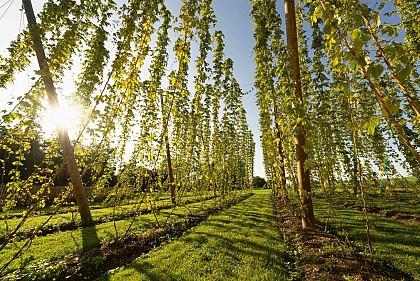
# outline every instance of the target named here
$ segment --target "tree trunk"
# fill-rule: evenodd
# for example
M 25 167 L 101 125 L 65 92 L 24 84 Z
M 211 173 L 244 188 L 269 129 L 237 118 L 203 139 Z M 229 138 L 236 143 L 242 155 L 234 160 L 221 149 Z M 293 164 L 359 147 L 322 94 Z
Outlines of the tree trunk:
M 169 187 L 171 199 L 172 204 L 176 204 L 174 180 L 172 164 L 171 159 L 170 148 L 168 136 L 167 135 L 165 136 L 166 148 L 167 163 L 168 169 L 168 175 Z
M 74 151 L 69 138 L 68 133 L 66 128 L 57 126 L 58 137 L 59 144 L 63 152 L 69 173 L 71 182 L 73 186 L 73 192 L 76 198 L 79 212 L 81 216 L 82 223 L 85 225 L 91 224 L 93 221 L 91 214 L 89 205 L 83 186 L 80 174 L 75 160 Z M 31 36 L 41 72 L 41 74 L 45 87 L 51 109 L 53 110 L 58 108 L 59 104 L 51 73 L 50 73 L 49 68 L 46 62 L 46 58 L 38 28 L 33 10 L 32 5 L 30 0 L 22 0 L 26 15 Z
M 297 165 L 298 179 L 298 185 L 300 198 L 300 202 L 302 214 L 302 225 L 303 229 L 314 226 L 315 222 L 312 200 L 310 181 L 310 173 L 309 169 L 304 170 L 304 164 L 308 158 L 307 154 L 304 150 L 304 146 L 306 145 L 306 137 L 304 127 L 301 121 L 298 120 L 297 125 L 297 131 L 295 137 Z M 289 50 L 292 72 L 296 87 L 296 105 L 297 103 L 296 111 L 301 112 L 303 108 L 303 98 L 300 77 L 300 70 L 298 54 L 298 48 L 294 0 L 285 0 L 284 4 L 286 19 L 286 23 L 287 45 Z

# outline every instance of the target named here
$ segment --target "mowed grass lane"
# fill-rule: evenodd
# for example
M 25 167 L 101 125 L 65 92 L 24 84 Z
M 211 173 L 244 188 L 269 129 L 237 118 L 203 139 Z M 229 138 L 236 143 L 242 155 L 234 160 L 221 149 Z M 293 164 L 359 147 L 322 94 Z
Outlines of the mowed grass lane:
M 269 189 L 263 191 L 256 191 L 254 195 L 240 203 L 216 215 L 212 215 L 200 225 L 194 228 L 187 234 L 141 257 L 131 264 L 104 275 L 97 280 L 230 280 L 296 280 L 300 275 L 294 258 L 289 255 L 290 250 L 272 224 L 274 218 Z

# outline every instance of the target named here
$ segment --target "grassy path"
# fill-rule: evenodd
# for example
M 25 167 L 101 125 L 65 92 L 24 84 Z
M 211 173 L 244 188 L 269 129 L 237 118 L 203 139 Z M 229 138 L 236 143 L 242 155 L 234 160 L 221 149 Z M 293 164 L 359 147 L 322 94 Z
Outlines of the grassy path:
M 272 225 L 274 219 L 270 191 L 257 191 L 255 195 L 232 207 L 216 215 L 211 216 L 199 226 L 194 228 L 187 234 L 173 242 L 169 243 L 138 259 L 132 264 L 103 276 L 98 280 L 292 280 L 299 276 L 294 260 L 289 254 L 290 249 L 284 244 L 283 240 Z

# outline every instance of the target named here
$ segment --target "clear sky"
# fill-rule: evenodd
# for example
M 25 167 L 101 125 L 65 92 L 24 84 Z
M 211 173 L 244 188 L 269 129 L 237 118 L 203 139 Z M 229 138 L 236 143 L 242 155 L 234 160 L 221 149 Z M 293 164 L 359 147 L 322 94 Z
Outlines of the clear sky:
M 250 15 L 251 7 L 248 0 L 216 0 L 213 5 L 217 19 L 217 23 L 216 28 L 222 30 L 225 35 L 225 51 L 226 57 L 230 57 L 234 62 L 234 73 L 237 80 L 246 94 L 243 99 L 244 106 L 247 112 L 247 118 L 250 128 L 254 135 L 254 140 L 256 144 L 256 150 L 254 174 L 260 176 L 264 177 L 264 172 L 258 120 L 259 116 L 258 109 L 256 104 L 255 91 L 253 87 L 255 66 L 253 60 L 253 45 L 254 45 L 252 20 Z M 4 54 L 9 42 L 14 39 L 19 31 L 25 24 L 20 7 L 22 2 L 19 0 L 0 0 L 0 24 L 1 28 L 0 43 L 0 54 Z M 26 92 L 30 86 L 30 82 L 27 74 L 23 74 L 19 79 L 6 90 L 0 89 L 0 108 L 4 108 L 9 100 Z M 181 4 L 181 0 L 166 0 L 167 4 L 172 13 L 176 14 Z M 44 1 L 34 0 L 33 3 L 35 13 L 40 12 Z M 27 72 L 31 73 L 37 67 L 35 63 Z

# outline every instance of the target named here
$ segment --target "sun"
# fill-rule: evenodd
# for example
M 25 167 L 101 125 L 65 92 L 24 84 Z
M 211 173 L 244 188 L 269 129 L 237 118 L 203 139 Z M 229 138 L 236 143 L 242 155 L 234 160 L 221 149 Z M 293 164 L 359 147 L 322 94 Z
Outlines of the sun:
M 76 128 L 80 124 L 82 119 L 81 116 L 81 112 L 79 108 L 74 105 L 70 105 L 70 103 L 65 100 L 61 100 L 59 106 L 52 109 L 48 106 L 45 108 L 48 108 L 43 117 L 41 123 L 41 125 L 45 134 L 50 135 L 56 132 L 57 129 L 63 129 L 72 130 Z

